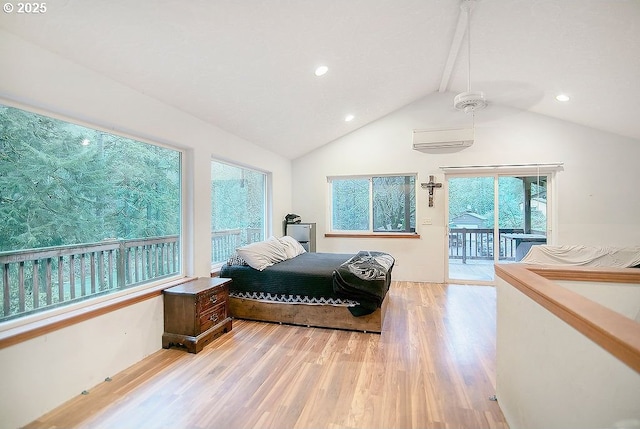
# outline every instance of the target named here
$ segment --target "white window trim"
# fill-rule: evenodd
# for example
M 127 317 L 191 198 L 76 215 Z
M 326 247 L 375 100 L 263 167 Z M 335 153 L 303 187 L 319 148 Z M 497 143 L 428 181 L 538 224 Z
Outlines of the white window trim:
M 359 236 L 368 237 L 379 235 L 380 236 L 418 236 L 417 225 L 416 225 L 416 231 L 411 232 L 405 231 L 373 231 L 373 194 L 372 179 L 375 177 L 413 177 L 416 186 L 418 182 L 418 173 L 413 172 L 411 173 L 394 173 L 359 175 L 349 175 L 327 176 L 327 184 L 328 190 L 327 192 L 328 200 L 326 205 L 328 208 L 326 219 L 326 223 L 329 227 L 329 231 L 325 236 L 338 236 L 342 235 L 355 237 Z M 346 179 L 367 179 L 369 182 L 369 230 L 337 230 L 333 229 L 333 189 L 332 182 L 335 180 L 343 180 Z M 414 190 L 416 193 L 415 198 L 417 203 L 417 185 Z M 417 224 L 417 209 L 416 211 L 416 224 Z
M 564 163 L 560 162 L 552 163 L 513 164 L 478 165 L 476 166 L 443 166 L 439 168 L 446 174 L 471 174 L 490 175 L 490 173 L 515 175 L 520 174 L 532 175 L 554 173 L 563 170 Z

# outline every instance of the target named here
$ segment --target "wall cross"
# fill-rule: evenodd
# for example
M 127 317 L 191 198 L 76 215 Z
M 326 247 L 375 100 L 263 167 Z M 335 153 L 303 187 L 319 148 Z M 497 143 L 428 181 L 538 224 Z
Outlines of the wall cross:
M 440 188 L 442 187 L 442 183 L 436 183 L 433 175 L 429 175 L 429 182 L 425 183 L 421 183 L 421 187 L 424 189 L 428 189 L 429 197 L 429 204 L 428 202 L 429 207 L 433 207 L 433 197 L 434 189 L 436 188 Z

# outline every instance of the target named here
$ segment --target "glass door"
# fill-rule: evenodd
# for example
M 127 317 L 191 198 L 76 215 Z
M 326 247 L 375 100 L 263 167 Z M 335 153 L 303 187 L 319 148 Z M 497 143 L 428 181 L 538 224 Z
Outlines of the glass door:
M 464 283 L 491 284 L 495 279 L 494 263 L 519 262 L 532 246 L 547 243 L 547 176 L 496 175 L 448 177 L 448 254 L 447 281 Z
M 532 246 L 547 243 L 547 176 L 499 176 L 498 181 L 498 227 L 500 247 L 498 257 L 498 262 L 518 262 L 523 258 Z
M 464 282 L 473 281 L 491 282 L 494 278 L 494 271 L 493 267 L 494 259 L 493 243 L 494 223 L 495 191 L 494 176 L 480 177 L 454 177 L 448 179 L 448 226 L 449 230 L 448 239 L 448 268 L 449 278 Z

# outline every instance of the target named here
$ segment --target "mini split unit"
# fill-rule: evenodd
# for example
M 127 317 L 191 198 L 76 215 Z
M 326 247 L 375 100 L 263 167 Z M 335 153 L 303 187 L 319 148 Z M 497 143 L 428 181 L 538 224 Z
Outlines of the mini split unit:
M 470 147 L 473 144 L 474 132 L 473 128 L 466 128 L 462 129 L 451 129 L 429 130 L 413 130 L 413 149 L 424 152 L 428 152 L 435 149 L 450 149 Z

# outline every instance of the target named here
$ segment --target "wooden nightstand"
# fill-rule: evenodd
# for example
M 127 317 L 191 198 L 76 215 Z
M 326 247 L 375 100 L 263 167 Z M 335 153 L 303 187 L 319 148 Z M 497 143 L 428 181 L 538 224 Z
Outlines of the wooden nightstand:
M 162 339 L 162 348 L 168 348 L 172 346 L 183 346 L 191 353 L 197 353 L 212 340 L 223 333 L 232 330 L 232 320 L 229 316 L 228 301 L 228 285 L 232 279 L 213 278 L 205 277 L 175 286 L 164 290 L 164 333 Z

